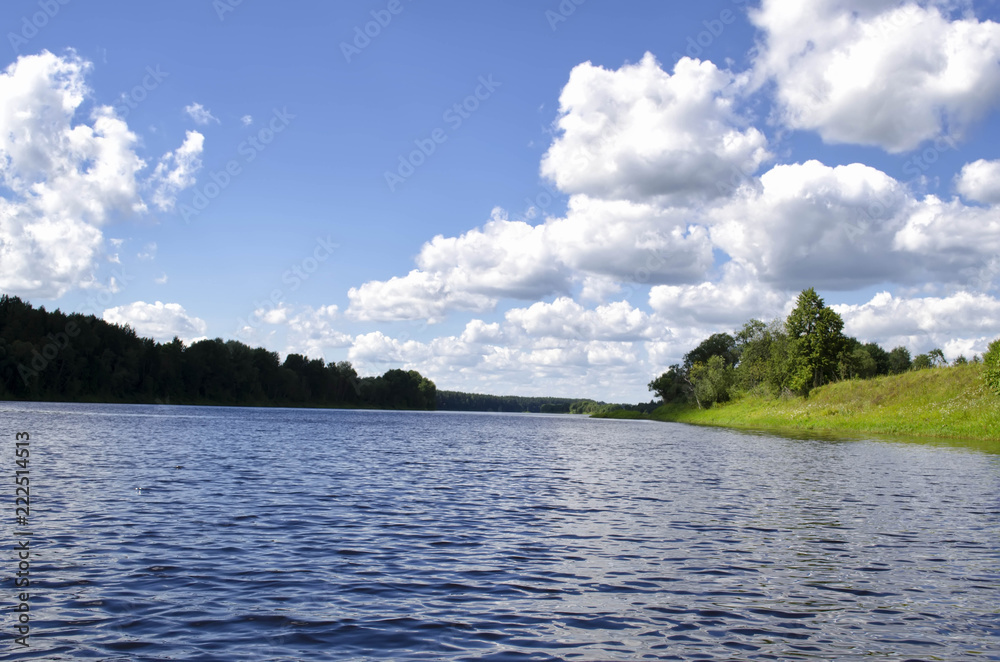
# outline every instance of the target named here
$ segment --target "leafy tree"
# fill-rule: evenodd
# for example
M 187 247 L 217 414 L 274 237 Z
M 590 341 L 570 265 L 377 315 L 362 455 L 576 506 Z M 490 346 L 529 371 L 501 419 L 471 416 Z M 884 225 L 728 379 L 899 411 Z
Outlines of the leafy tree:
M 793 343 L 792 348 L 793 369 L 791 382 L 794 389 L 805 394 L 812 388 L 820 386 L 827 380 L 834 376 L 838 358 L 846 340 L 842 334 L 843 320 L 839 315 L 825 304 L 812 287 L 805 290 L 799 295 L 796 306 L 786 321 L 786 330 Z
M 870 342 L 863 345 L 863 346 L 875 363 L 875 375 L 887 375 L 890 373 L 889 358 L 889 352 L 876 343 Z
M 720 356 L 726 365 L 732 367 L 738 362 L 736 340 L 727 333 L 717 333 L 705 340 L 684 357 L 684 371 L 689 372 L 695 363 L 707 364 L 711 356 Z
M 675 364 L 648 385 L 649 390 L 653 392 L 665 403 L 680 403 L 687 402 L 690 390 L 685 376 L 680 365 Z
M 906 347 L 898 346 L 889 352 L 888 360 L 889 374 L 900 374 L 909 371 L 912 366 L 911 356 L 909 351 Z
M 984 363 L 983 376 L 986 384 L 995 394 L 1000 395 L 1000 337 L 991 343 L 983 357 L 983 365 Z
M 729 392 L 734 380 L 734 368 L 727 364 L 722 356 L 714 355 L 709 358 L 707 363 L 696 363 L 691 367 L 690 380 L 694 388 L 694 394 L 699 407 L 710 406 L 716 403 L 729 401 L 730 397 Z
M 844 347 L 838 357 L 838 372 L 840 379 L 846 380 L 853 379 L 867 379 L 875 376 L 877 372 L 877 363 L 870 353 L 866 346 L 861 344 L 858 340 L 852 337 L 845 340 Z
M 931 362 L 932 366 L 937 367 L 942 367 L 947 365 L 947 361 L 941 349 L 937 348 L 931 350 L 928 354 L 928 356 Z
M 911 368 L 914 371 L 933 368 L 933 364 L 931 358 L 928 354 L 921 354 L 914 357 Z
M 959 355 L 954 361 L 953 365 L 957 366 L 961 366 L 966 365 L 969 363 L 967 358 L 963 355 Z

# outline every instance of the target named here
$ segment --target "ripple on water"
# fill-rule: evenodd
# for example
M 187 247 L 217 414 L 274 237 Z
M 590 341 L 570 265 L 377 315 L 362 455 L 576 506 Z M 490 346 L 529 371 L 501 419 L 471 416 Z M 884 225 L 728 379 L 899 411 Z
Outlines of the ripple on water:
M 1000 581 L 1000 457 L 960 449 L 866 441 L 800 440 L 676 426 L 542 416 L 13 404 L 1 403 L 0 415 L 33 432 L 33 644 L 28 660 L 344 660 L 927 659 L 1000 659 L 996 603 Z

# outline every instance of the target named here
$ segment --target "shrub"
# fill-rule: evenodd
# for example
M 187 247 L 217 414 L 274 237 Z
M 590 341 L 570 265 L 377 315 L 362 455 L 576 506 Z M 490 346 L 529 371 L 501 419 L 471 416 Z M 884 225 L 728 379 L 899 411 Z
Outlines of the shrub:
M 987 351 L 983 357 L 984 369 L 983 374 L 988 388 L 998 395 L 1000 395 L 1000 337 L 990 344 Z

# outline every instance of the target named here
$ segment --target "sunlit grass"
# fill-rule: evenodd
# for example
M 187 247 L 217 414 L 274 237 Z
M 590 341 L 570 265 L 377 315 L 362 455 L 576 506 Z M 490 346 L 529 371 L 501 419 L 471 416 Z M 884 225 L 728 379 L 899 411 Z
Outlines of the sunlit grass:
M 748 395 L 729 403 L 702 410 L 692 406 L 666 405 L 654 411 L 652 418 L 660 420 L 744 428 L 833 431 L 884 435 L 974 439 L 1000 443 L 1000 398 L 987 389 L 982 378 L 982 365 L 971 365 L 924 370 L 866 380 L 845 381 L 815 389 L 808 398 L 770 398 Z

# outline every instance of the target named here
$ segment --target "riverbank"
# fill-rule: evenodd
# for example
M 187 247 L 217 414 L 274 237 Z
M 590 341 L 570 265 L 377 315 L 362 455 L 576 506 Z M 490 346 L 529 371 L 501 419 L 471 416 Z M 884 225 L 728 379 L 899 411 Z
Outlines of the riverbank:
M 813 390 L 808 398 L 770 398 L 751 395 L 708 409 L 699 409 L 693 405 L 663 405 L 648 416 L 634 416 L 632 411 L 603 416 L 611 418 L 647 418 L 655 420 L 737 428 L 785 431 L 803 430 L 878 435 L 973 439 L 1000 443 L 1000 398 L 987 389 L 982 378 L 982 365 L 970 365 L 915 371 L 899 375 L 835 383 Z

